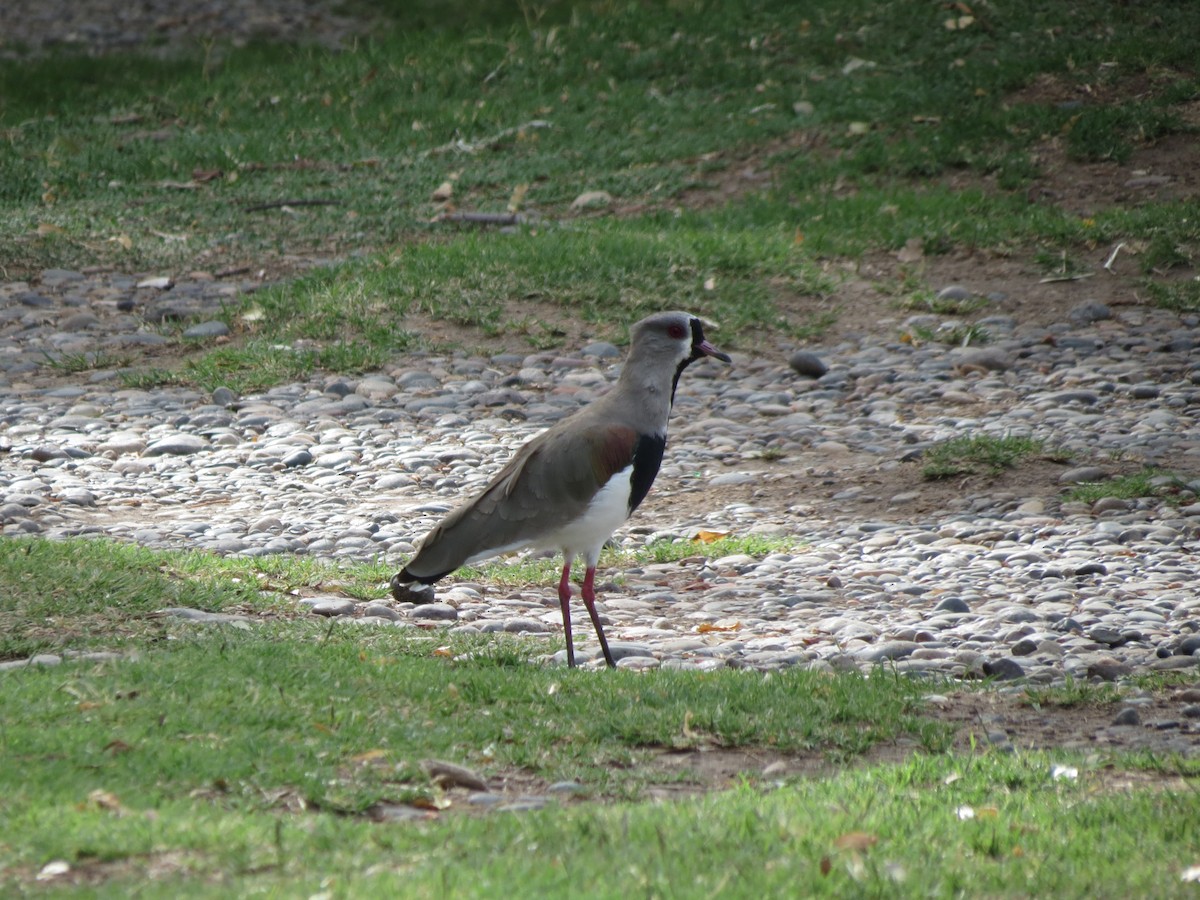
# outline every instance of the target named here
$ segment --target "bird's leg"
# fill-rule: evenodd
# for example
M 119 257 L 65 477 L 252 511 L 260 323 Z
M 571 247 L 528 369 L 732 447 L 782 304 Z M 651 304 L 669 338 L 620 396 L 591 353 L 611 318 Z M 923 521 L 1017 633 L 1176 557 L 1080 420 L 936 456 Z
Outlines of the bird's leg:
M 595 566 L 589 565 L 586 570 L 581 592 L 584 603 L 594 626 L 608 667 L 615 668 L 615 663 L 612 656 L 595 607 L 595 593 L 594 588 Z
M 564 629 L 568 666 L 573 668 L 576 664 L 575 662 L 569 606 L 571 595 L 571 590 L 569 578 L 570 574 L 570 561 L 564 564 L 558 590 Z

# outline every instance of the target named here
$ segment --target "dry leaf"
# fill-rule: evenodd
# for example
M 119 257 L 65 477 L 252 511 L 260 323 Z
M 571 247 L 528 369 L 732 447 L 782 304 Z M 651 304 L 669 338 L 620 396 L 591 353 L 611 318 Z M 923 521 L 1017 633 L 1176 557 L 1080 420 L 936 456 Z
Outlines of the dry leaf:
M 123 815 L 126 811 L 115 794 L 101 789 L 97 789 L 89 793 L 88 798 L 88 803 L 100 809 L 119 815 Z
M 70 872 L 70 864 L 63 860 L 56 860 L 46 863 L 36 876 L 36 880 L 41 881 L 47 881 Z
M 740 630 L 743 625 L 739 622 L 735 622 L 731 624 L 725 625 L 713 623 L 701 623 L 697 629 L 698 633 L 703 634 L 717 632 L 735 632 Z
M 851 57 L 843 66 L 841 71 L 843 75 L 847 75 L 861 68 L 871 68 L 875 67 L 875 63 L 856 57 Z
M 573 209 L 580 209 L 591 206 L 606 206 L 612 202 L 612 197 L 607 191 L 588 191 L 577 196 L 569 206 Z
M 507 208 L 509 212 L 516 213 L 521 207 L 523 203 L 529 187 L 528 183 L 522 183 L 515 186 L 509 201 Z
M 131 745 L 119 739 L 114 739 L 104 746 L 103 751 L 115 755 L 129 752 L 133 749 Z
M 382 749 L 373 749 L 350 757 L 351 762 L 360 763 L 366 763 L 387 757 L 387 751 Z
M 65 229 L 57 225 L 50 223 L 42 223 L 37 226 L 36 231 L 37 235 L 45 237 L 46 236 L 65 233 Z
M 452 806 L 452 801 L 447 797 L 442 796 L 437 798 L 431 798 L 419 797 L 410 801 L 409 805 L 417 809 L 433 811 L 440 811 Z
M 729 536 L 730 532 L 714 531 L 701 529 L 697 533 L 695 540 L 704 543 L 713 543 L 723 539 Z
M 481 791 L 485 791 L 489 789 L 486 781 L 479 775 L 471 769 L 441 760 L 431 759 L 422 760 L 422 766 L 429 776 L 436 782 L 444 786 L 459 786 Z
M 864 851 L 878 843 L 878 838 L 870 833 L 856 831 L 846 833 L 836 838 L 833 843 L 835 848 L 841 850 Z
M 904 263 L 915 262 L 922 260 L 924 256 L 923 243 L 922 239 L 914 237 L 908 239 L 903 248 L 896 252 L 895 256 L 899 261 Z
M 828 876 L 832 868 L 832 860 L 827 856 L 823 856 L 820 861 L 819 866 L 819 871 L 822 876 Z
M 431 193 L 431 199 L 436 202 L 447 202 L 453 195 L 453 184 L 448 180 L 443 182 Z
M 453 650 L 448 646 L 441 646 L 432 651 L 432 655 L 436 657 L 449 658 L 453 656 Z

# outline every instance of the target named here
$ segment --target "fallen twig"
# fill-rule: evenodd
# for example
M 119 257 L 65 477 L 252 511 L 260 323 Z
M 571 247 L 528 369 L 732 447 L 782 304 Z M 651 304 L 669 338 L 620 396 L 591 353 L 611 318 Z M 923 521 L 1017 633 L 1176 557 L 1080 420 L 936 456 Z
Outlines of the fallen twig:
M 1059 282 L 1065 282 L 1082 280 L 1088 278 L 1093 277 L 1094 273 L 1089 272 L 1087 273 L 1051 276 L 1039 280 L 1038 284 L 1043 284 Z
M 551 128 L 551 123 L 546 120 L 535 119 L 521 124 L 504 129 L 489 137 L 472 142 L 465 141 L 458 139 L 430 149 L 419 155 L 423 158 L 432 155 L 436 155 L 451 151 L 456 151 L 464 153 L 474 153 L 481 149 L 485 149 L 494 146 L 506 138 L 525 130 Z
M 333 200 L 285 200 L 275 201 L 248 206 L 243 209 L 244 212 L 253 212 L 285 207 L 324 206 L 330 206 L 341 205 L 341 201 Z
M 1118 254 L 1125 246 L 1125 242 L 1119 242 L 1113 249 L 1111 253 L 1103 265 L 1103 268 L 1110 272 L 1110 274 L 1116 274 L 1113 270 L 1112 266 Z
M 495 213 L 464 211 L 442 213 L 433 221 L 442 222 L 461 222 L 477 224 L 505 226 L 525 224 L 530 221 L 529 217 L 520 213 Z

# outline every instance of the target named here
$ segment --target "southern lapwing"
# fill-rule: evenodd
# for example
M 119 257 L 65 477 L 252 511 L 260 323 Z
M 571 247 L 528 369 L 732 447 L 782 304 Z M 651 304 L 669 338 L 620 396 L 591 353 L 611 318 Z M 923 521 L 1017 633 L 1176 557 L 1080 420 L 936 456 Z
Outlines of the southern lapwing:
M 685 312 L 663 312 L 642 319 L 631 329 L 631 348 L 614 389 L 527 442 L 479 495 L 453 510 L 425 537 L 412 560 L 390 580 L 396 600 L 414 599 L 413 582 L 430 585 L 464 565 L 525 547 L 562 550 L 564 562 L 558 588 L 569 666 L 576 666 L 569 607 L 571 565 L 578 555 L 587 563 L 581 593 L 609 668 L 615 666 L 595 606 L 594 573 L 603 544 L 645 498 L 657 474 L 664 453 L 668 421 L 679 377 L 688 364 L 706 355 L 730 363 L 730 357 L 705 340 L 701 319 Z

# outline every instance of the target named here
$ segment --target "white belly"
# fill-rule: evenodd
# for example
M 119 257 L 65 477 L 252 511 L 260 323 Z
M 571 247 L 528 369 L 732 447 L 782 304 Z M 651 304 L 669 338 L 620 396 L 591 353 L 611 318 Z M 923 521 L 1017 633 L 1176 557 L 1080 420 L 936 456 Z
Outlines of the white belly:
M 568 556 L 582 555 L 589 566 L 594 566 L 604 544 L 616 529 L 627 519 L 632 465 L 613 475 L 592 500 L 584 514 L 557 531 L 543 537 L 536 544 L 543 549 L 560 549 Z

